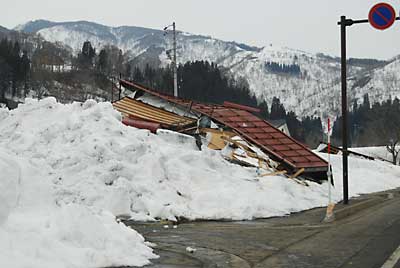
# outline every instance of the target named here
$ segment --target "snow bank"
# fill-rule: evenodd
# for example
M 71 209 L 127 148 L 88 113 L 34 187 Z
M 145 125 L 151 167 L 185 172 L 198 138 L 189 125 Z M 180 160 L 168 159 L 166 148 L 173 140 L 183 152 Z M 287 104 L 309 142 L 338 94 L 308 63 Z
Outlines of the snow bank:
M 135 231 L 116 221 L 115 216 L 106 210 L 99 207 L 87 206 L 78 202 L 60 202 L 65 192 L 62 187 L 58 187 L 59 181 L 51 164 L 45 164 L 46 158 L 56 154 L 50 150 L 55 150 L 56 145 L 47 147 L 52 136 L 38 123 L 42 121 L 50 122 L 62 114 L 52 116 L 50 110 L 64 107 L 55 103 L 54 99 L 47 99 L 40 102 L 31 100 L 18 111 L 0 110 L 0 247 L 0 266 L 13 268 L 26 267 L 82 268 L 130 265 L 135 266 L 142 266 L 149 263 L 149 259 L 156 257 L 144 241 L 143 237 Z M 35 114 L 39 118 L 27 117 L 30 113 Z M 88 108 L 92 103 L 88 102 L 81 109 Z M 81 176 L 77 181 L 85 179 Z
M 363 194 L 388 190 L 400 187 L 400 166 L 395 166 L 390 163 L 378 160 L 375 161 L 349 156 L 349 196 L 354 197 Z M 340 201 L 342 198 L 342 191 L 343 187 L 342 180 L 342 155 L 331 155 L 331 160 L 333 168 L 333 172 L 335 187 L 333 194 L 336 202 Z M 327 154 L 320 154 L 319 155 L 327 160 Z
M 147 131 L 124 126 L 120 122 L 120 114 L 112 109 L 111 103 L 98 103 L 91 101 L 67 105 L 59 104 L 52 97 L 41 101 L 29 100 L 11 113 L 0 122 L 0 146 L 5 149 L 29 161 L 32 166 L 40 168 L 51 182 L 56 204 L 79 204 L 108 210 L 115 215 L 126 215 L 138 220 L 151 220 L 159 218 L 174 219 L 178 216 L 194 219 L 250 219 L 254 217 L 261 217 L 281 215 L 320 205 L 325 190 L 315 183 L 309 189 L 282 177 L 271 177 L 258 180 L 255 169 L 242 167 L 225 161 L 218 151 L 207 150 L 197 151 L 193 138 L 169 137 L 171 134 L 154 135 Z
M 8 177 L 0 187 L 10 189 L 0 196 L 8 201 L 0 209 L 1 228 L 0 261 L 11 259 L 20 260 L 22 268 L 24 259 L 32 263 L 40 259 L 42 264 L 30 267 L 95 267 L 115 265 L 142 265 L 154 256 L 139 234 L 115 222 L 112 215 L 125 215 L 137 220 L 174 219 L 181 217 L 192 219 L 250 219 L 258 217 L 280 216 L 293 212 L 325 205 L 327 201 L 327 184 L 310 183 L 309 188 L 281 176 L 258 178 L 256 169 L 239 167 L 224 160 L 219 151 L 208 150 L 198 151 L 191 137 L 163 131 L 158 136 L 147 131 L 124 126 L 120 121 L 120 114 L 113 109 L 111 103 L 97 103 L 93 101 L 65 105 L 57 103 L 52 97 L 40 101 L 29 100 L 14 111 L 0 110 L 0 151 L 8 153 L 0 158 L 0 167 L 8 166 L 8 171 L 0 173 L 0 181 Z M 350 158 L 350 196 L 400 187 L 400 168 L 383 162 Z M 336 187 L 333 191 L 334 201 L 341 200 L 341 158 L 333 156 L 333 164 Z M 14 159 L 11 164 L 4 159 Z M 11 236 L 22 238 L 11 240 Z M 19 254 L 9 248 L 18 249 Z M 21 169 L 19 176 L 18 165 Z
M 115 217 L 111 214 L 104 211 L 95 212 L 78 205 L 66 205 L 54 210 L 45 211 L 37 210 L 11 213 L 9 219 L 0 229 L 0 263 L 2 267 L 46 267 L 63 268 L 80 267 L 84 268 L 91 267 L 103 267 L 129 265 L 141 266 L 149 263 L 148 259 L 156 257 L 150 248 L 145 245 L 143 237 L 135 231 L 115 222 Z

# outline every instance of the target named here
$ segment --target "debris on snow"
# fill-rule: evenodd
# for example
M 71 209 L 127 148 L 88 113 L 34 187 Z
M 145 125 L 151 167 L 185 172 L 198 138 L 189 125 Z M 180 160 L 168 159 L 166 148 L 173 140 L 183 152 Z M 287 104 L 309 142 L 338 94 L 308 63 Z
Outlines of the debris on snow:
M 186 246 L 186 251 L 193 254 L 193 253 L 197 251 L 197 249 L 193 248 L 188 246 L 187 248 Z

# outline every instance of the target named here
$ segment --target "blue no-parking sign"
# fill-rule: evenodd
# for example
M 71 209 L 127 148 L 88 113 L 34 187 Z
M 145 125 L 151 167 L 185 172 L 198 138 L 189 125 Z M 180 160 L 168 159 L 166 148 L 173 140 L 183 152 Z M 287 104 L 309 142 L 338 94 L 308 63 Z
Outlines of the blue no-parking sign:
M 394 8 L 390 5 L 386 3 L 381 3 L 374 5 L 370 10 L 368 19 L 370 24 L 375 28 L 380 30 L 384 30 L 392 26 L 396 18 L 396 14 Z

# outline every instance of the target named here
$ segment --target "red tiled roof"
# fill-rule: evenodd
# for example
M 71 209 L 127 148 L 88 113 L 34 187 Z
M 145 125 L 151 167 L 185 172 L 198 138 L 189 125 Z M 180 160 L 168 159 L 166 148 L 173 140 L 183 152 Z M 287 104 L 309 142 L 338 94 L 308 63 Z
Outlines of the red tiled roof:
M 124 86 L 138 89 L 171 102 L 187 107 L 191 106 L 191 109 L 205 115 L 209 116 L 214 120 L 223 124 L 233 129 L 244 138 L 263 149 L 265 152 L 275 159 L 284 163 L 295 171 L 305 167 L 305 172 L 318 172 L 327 171 L 328 167 L 327 162 L 314 153 L 308 148 L 274 127 L 266 121 L 250 113 L 248 109 L 240 109 L 240 105 L 233 107 L 235 105 L 210 105 L 198 103 L 188 100 L 181 99 L 176 97 L 160 93 L 129 81 L 120 80 L 120 83 Z

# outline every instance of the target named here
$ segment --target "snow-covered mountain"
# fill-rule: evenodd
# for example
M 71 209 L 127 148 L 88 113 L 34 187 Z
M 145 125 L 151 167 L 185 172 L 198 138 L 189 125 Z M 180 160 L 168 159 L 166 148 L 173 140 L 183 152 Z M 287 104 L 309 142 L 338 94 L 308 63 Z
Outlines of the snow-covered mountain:
M 251 90 L 258 99 L 265 99 L 270 104 L 274 96 L 278 97 L 288 110 L 294 111 L 300 116 L 312 115 L 321 116 L 321 111 L 324 111 L 323 116 L 336 116 L 340 110 L 340 64 L 338 59 L 320 54 L 314 54 L 294 49 L 278 47 L 271 45 L 260 48 L 234 42 L 228 42 L 210 37 L 178 32 L 178 60 L 182 63 L 193 60 L 208 60 L 216 63 L 237 78 L 245 78 L 248 82 Z M 165 51 L 172 47 L 170 35 L 164 36 L 164 31 L 132 26 L 110 27 L 86 21 L 70 22 L 53 22 L 41 20 L 37 20 L 18 26 L 15 30 L 37 33 L 47 40 L 53 42 L 58 41 L 63 43 L 75 51 L 81 49 L 83 42 L 88 40 L 98 49 L 105 45 L 110 44 L 117 46 L 129 54 L 132 59 L 147 58 L 160 65 L 169 64 Z M 385 62 L 381 62 L 370 60 L 356 60 L 349 62 L 349 91 L 350 101 L 357 99 L 362 99 L 363 94 L 369 93 L 371 102 L 386 100 L 389 96 L 393 97 L 400 96 L 400 88 L 396 86 L 399 82 L 400 58 Z
M 360 99 L 363 95 L 368 93 L 370 98 L 375 102 L 381 100 L 394 99 L 395 97 L 399 98 L 400 88 L 400 57 L 396 57 L 382 67 L 373 69 L 369 71 L 365 71 L 358 76 L 356 80 L 353 84 L 352 97 L 355 99 Z

